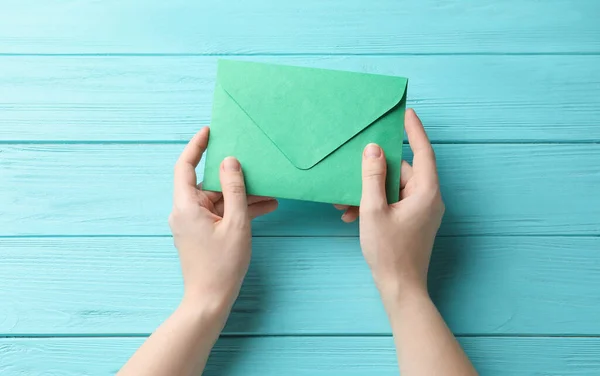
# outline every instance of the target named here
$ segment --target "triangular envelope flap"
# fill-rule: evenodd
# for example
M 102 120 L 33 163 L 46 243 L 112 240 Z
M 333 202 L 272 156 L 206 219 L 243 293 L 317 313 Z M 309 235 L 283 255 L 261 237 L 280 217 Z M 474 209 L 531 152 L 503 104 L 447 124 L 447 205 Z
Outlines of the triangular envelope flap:
M 399 103 L 404 95 L 407 82 L 405 78 L 388 76 L 319 69 L 226 60 L 219 60 L 217 80 L 219 84 L 276 146 L 298 169 L 309 169 L 315 165 Z

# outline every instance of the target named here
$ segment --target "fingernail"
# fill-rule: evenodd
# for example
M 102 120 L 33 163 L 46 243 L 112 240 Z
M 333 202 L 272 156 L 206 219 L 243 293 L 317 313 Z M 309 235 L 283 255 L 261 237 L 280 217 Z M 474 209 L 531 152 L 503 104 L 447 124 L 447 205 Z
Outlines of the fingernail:
M 223 162 L 223 166 L 225 171 L 229 171 L 236 172 L 240 171 L 241 167 L 241 166 L 239 162 L 236 158 L 232 157 L 226 157 Z
M 375 159 L 380 157 L 381 155 L 381 149 L 377 144 L 371 143 L 372 144 L 368 144 L 366 148 L 365 147 L 364 155 L 366 158 Z

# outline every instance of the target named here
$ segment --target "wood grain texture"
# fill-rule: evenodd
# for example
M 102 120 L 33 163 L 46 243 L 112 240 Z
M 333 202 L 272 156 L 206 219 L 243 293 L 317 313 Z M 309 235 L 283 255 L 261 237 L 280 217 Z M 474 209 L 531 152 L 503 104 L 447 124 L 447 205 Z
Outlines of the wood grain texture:
M 147 144 L 143 145 L 0 145 L 0 152 L 0 235 L 170 235 L 167 220 L 171 205 L 172 167 L 184 145 Z M 546 234 L 557 235 L 600 235 L 600 173 L 598 169 L 600 150 L 598 145 L 503 145 L 436 145 L 440 177 L 447 210 L 440 235 Z M 254 221 L 254 234 L 262 236 L 322 236 L 357 235 L 357 226 L 341 223 L 339 212 L 329 205 L 283 200 L 278 211 Z M 405 146 L 405 157 L 411 159 L 409 148 Z
M 251 60 L 375 73 L 399 75 L 409 77 L 408 105 L 416 109 L 424 121 L 433 142 L 544 141 L 600 141 L 600 56 L 413 56 L 391 57 L 340 56 L 300 57 L 246 57 Z M 0 65 L 0 141 L 22 140 L 31 141 L 91 140 L 100 141 L 161 141 L 186 140 L 203 125 L 209 124 L 217 57 L 1 57 Z
M 327 337 L 259 338 L 223 338 L 217 344 L 210 358 L 204 375 L 253 376 L 280 376 L 285 369 L 285 374 L 290 376 L 379 375 L 399 375 L 391 337 Z M 600 338 L 489 338 L 459 338 L 481 376 L 528 376 L 533 375 L 556 376 L 588 376 L 600 373 Z M 35 376 L 40 375 L 70 376 L 91 375 L 97 376 L 114 375 L 142 342 L 144 338 L 40 338 L 36 339 L 0 339 L 0 372 L 6 376 L 21 375 Z
M 119 333 L 150 334 L 177 306 L 183 290 L 177 256 L 170 238 L 36 238 L 30 239 L 0 239 L 2 259 L 0 266 L 0 335 L 107 334 Z M 432 297 L 453 331 L 459 334 L 600 335 L 600 322 L 597 318 L 600 296 L 600 238 L 546 237 L 470 237 L 438 239 L 432 261 L 429 285 Z M 253 262 L 226 329 L 228 334 L 390 334 L 389 325 L 356 238 L 255 238 L 253 244 Z
M 410 77 L 408 104 L 419 112 L 435 144 L 447 213 L 433 256 L 429 283 L 432 297 L 482 375 L 600 375 L 600 337 L 600 277 L 600 33 L 600 3 L 596 0 L 458 0 L 407 2 L 388 0 L 223 1 L 215 0 L 0 0 L 0 375 L 112 375 L 177 304 L 181 294 L 181 274 L 166 221 L 171 204 L 172 165 L 186 141 L 201 126 L 209 123 L 217 56 Z M 283 201 L 279 211 L 254 222 L 254 256 L 244 287 L 227 326 L 210 359 L 207 375 L 397 375 L 397 367 L 389 325 L 359 248 L 356 225 L 345 225 L 329 205 Z
M 261 0 L 224 2 L 216 0 L 195 1 L 177 0 L 166 2 L 158 0 L 141 0 L 79 1 L 3 0 L 0 13 L 0 53 L 200 53 L 204 54 L 225 53 L 246 54 L 269 53 L 414 53 L 535 52 L 539 53 L 600 52 L 600 26 L 597 21 L 600 7 L 596 0 L 504 0 L 460 0 L 412 2 L 381 0 L 371 2 L 332 0 L 325 4 L 318 0 L 308 0 L 301 3 Z

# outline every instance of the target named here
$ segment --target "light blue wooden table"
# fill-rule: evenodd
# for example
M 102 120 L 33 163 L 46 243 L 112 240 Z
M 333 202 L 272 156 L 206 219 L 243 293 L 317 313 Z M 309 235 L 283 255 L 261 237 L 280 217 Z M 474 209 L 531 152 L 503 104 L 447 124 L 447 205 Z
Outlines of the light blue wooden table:
M 217 56 L 407 76 L 410 78 L 409 103 L 422 116 L 437 153 L 447 212 L 432 261 L 430 287 L 436 303 L 482 375 L 600 375 L 600 2 L 596 0 L 306 0 L 302 1 L 236 0 L 0 0 L 0 375 L 112 375 L 177 304 L 182 289 L 177 260 L 166 221 L 171 203 L 172 166 L 187 139 L 202 125 L 208 125 Z M 390 329 L 360 252 L 356 226 L 341 223 L 338 212 L 326 205 L 283 201 L 278 212 L 255 222 L 254 260 L 237 306 L 209 364 L 208 375 L 396 375 L 397 371 Z

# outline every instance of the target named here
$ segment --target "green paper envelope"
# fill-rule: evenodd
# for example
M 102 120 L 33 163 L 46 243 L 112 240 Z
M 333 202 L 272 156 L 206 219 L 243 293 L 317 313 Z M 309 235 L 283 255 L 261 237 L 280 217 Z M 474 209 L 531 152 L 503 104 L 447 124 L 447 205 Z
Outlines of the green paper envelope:
M 203 189 L 221 191 L 219 176 L 220 164 L 226 156 L 236 156 L 242 165 L 248 194 L 339 204 L 358 205 L 361 197 L 361 165 L 363 148 L 370 142 L 377 143 L 384 149 L 388 166 L 386 186 L 388 202 L 398 202 L 407 83 L 408 79 L 399 77 L 228 60 L 219 60 L 213 106 L 210 136 L 205 165 Z

